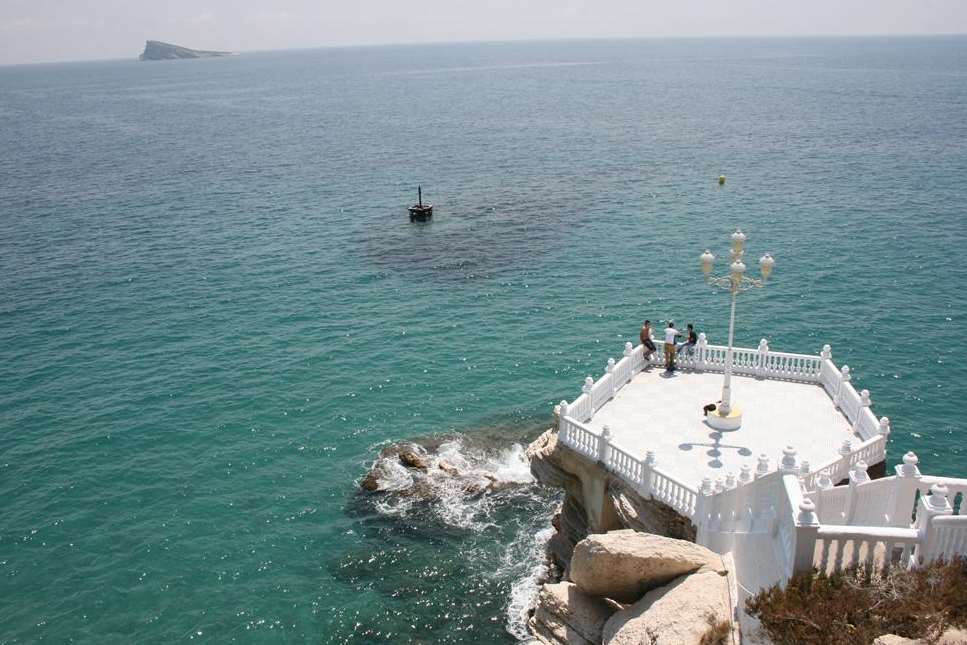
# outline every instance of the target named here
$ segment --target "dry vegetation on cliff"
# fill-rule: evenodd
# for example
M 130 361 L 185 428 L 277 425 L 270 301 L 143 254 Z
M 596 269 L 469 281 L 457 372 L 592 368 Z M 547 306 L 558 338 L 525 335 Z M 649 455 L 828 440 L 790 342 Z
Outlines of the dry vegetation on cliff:
M 967 559 L 958 558 L 951 562 L 940 562 L 909 571 L 894 570 L 884 577 L 870 575 L 862 569 L 851 569 L 829 576 L 814 573 L 795 575 L 784 588 L 777 585 L 761 592 L 746 603 L 749 613 L 759 619 L 763 630 L 776 645 L 867 645 L 883 634 L 894 634 L 928 643 L 938 642 L 949 627 L 967 627 Z

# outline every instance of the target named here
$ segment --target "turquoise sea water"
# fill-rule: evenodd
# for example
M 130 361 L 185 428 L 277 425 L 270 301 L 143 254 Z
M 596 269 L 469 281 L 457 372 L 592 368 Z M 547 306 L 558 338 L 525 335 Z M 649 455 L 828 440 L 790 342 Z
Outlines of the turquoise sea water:
M 815 353 L 826 342 L 893 423 L 891 462 L 910 449 L 932 473 L 964 476 L 967 452 L 962 411 L 966 379 L 967 38 L 939 38 L 611 42 L 448 45 L 250 54 L 232 58 L 149 64 L 118 62 L 0 68 L 0 642 L 514 642 L 555 495 L 524 483 L 487 496 L 447 494 L 428 502 L 359 494 L 355 483 L 387 442 L 446 434 L 455 455 L 520 480 L 521 461 L 513 448 L 549 424 L 552 403 L 575 396 L 584 375 L 599 372 L 645 319 L 692 321 L 716 343 L 726 335 L 727 302 L 702 284 L 696 258 L 706 246 L 724 255 L 727 234 L 738 224 L 748 232 L 750 254 L 771 251 L 778 261 L 773 285 L 740 300 L 736 342 L 751 346 L 766 336 L 775 349 Z M 405 212 L 419 182 L 437 209 L 431 225 L 410 225 Z

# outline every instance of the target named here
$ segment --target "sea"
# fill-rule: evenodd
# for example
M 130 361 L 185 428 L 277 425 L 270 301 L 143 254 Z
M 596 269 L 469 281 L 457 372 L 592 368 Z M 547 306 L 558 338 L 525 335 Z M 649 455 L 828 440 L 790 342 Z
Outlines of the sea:
M 726 341 L 728 296 L 704 284 L 697 257 L 707 248 L 724 258 L 732 230 L 745 230 L 751 266 L 766 251 L 777 259 L 771 284 L 738 297 L 736 344 L 815 354 L 826 344 L 892 424 L 888 463 L 914 450 L 925 473 L 967 475 L 967 36 L 776 39 L 690 39 L 452 44 L 245 53 L 234 57 L 149 63 L 131 60 L 0 67 L 0 643 L 513 643 L 526 636 L 525 622 L 546 567 L 542 555 L 560 493 L 535 484 L 522 451 L 552 420 L 552 408 L 636 339 L 642 320 L 693 322 L 713 343 Z M 460 472 L 459 478 L 403 468 L 390 454 L 402 445 Z M 431 223 L 409 223 L 418 185 L 435 210 Z M 364 492 L 359 483 L 384 453 L 380 491 Z

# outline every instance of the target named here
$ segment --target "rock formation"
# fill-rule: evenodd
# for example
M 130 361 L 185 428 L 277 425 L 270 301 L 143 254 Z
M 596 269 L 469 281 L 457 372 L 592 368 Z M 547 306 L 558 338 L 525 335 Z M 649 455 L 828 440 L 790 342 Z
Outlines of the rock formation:
M 603 534 L 592 534 L 577 544 L 571 564 L 570 581 L 542 586 L 535 612 L 528 625 L 538 642 L 548 645 L 699 645 L 714 626 L 721 626 L 720 632 L 733 635 L 733 608 L 728 568 L 719 555 L 693 543 L 629 530 L 621 530 Z
M 582 645 L 589 643 L 600 644 L 602 631 L 607 621 L 621 607 L 616 603 L 584 593 L 573 583 L 563 582 L 555 584 L 545 584 L 541 590 L 532 624 L 537 633 L 538 640 L 548 643 L 564 643 Z
M 190 49 L 185 47 L 153 40 L 148 40 L 144 50 L 138 59 L 142 61 L 188 59 L 207 57 L 229 56 L 234 54 L 231 52 L 196 50 Z
M 619 479 L 613 477 L 603 468 L 578 455 L 558 442 L 556 430 L 548 430 L 531 443 L 526 452 L 534 476 L 542 485 L 565 489 L 565 498 L 555 520 L 556 532 L 549 541 L 548 552 L 562 572 L 567 569 L 575 545 L 590 533 L 600 533 L 625 528 L 693 541 L 695 537 L 695 529 L 691 522 L 660 502 L 643 499 Z
M 732 611 L 726 578 L 716 571 L 704 570 L 679 578 L 666 586 L 652 590 L 628 608 L 615 613 L 607 622 L 602 631 L 602 643 L 609 645 L 699 645 L 712 624 L 731 620 Z
M 527 448 L 532 475 L 543 485 L 565 489 L 565 498 L 552 522 L 556 531 L 547 544 L 548 555 L 562 574 L 560 582 L 544 584 L 528 626 L 536 639 L 547 645 L 579 645 L 682 644 L 717 643 L 727 636 L 737 638 L 728 567 L 719 555 L 694 543 L 695 529 L 691 522 L 660 502 L 643 498 L 601 466 L 558 443 L 555 430 L 547 430 Z
M 606 534 L 591 535 L 576 546 L 571 560 L 570 577 L 582 590 L 596 596 L 607 597 L 623 603 L 635 602 L 652 589 L 665 585 L 678 577 L 704 569 L 722 575 L 726 573 L 720 556 L 694 543 L 630 530 L 613 531 Z

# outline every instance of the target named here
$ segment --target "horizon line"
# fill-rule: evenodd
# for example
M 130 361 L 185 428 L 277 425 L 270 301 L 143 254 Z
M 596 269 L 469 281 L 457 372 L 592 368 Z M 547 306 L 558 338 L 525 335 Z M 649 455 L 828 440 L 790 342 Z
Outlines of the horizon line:
M 602 42 L 691 40 L 766 40 L 900 38 L 935 38 L 967 36 L 967 32 L 899 33 L 874 33 L 833 34 L 816 33 L 800 34 L 739 34 L 655 36 L 612 36 L 590 37 L 526 38 L 484 40 L 447 40 L 405 41 L 385 43 L 365 43 L 334 45 L 319 45 L 264 49 L 224 50 L 236 55 L 281 52 L 291 52 L 325 50 L 366 49 L 430 46 L 533 43 Z M 0 63 L 0 68 L 12 67 L 131 61 L 138 62 L 138 53 L 128 57 L 63 59 L 26 62 Z M 155 38 L 149 38 L 144 41 L 156 41 L 174 45 L 168 41 L 159 41 Z M 189 49 L 195 48 L 184 45 L 175 45 Z

